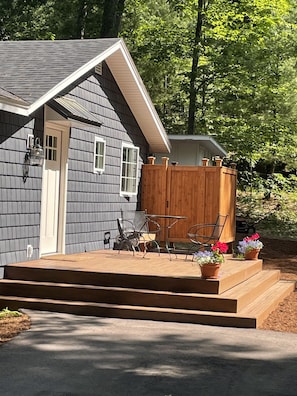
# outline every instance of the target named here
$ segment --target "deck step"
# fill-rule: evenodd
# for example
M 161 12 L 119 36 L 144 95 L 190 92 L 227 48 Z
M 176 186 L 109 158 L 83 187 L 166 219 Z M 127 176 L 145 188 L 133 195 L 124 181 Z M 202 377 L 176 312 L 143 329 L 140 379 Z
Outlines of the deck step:
M 269 314 L 295 287 L 295 282 L 279 281 L 280 274 L 278 270 L 262 271 L 262 260 L 240 260 L 226 257 L 221 269 L 219 279 L 213 280 L 201 279 L 199 268 L 191 262 L 179 258 L 171 261 L 165 256 L 150 256 L 146 259 L 140 259 L 127 254 L 116 255 L 111 252 L 94 252 L 94 253 L 64 256 L 5 266 L 4 277 L 0 282 L 0 307 L 14 309 L 24 308 L 63 312 L 84 315 L 196 323 L 223 326 L 246 327 L 254 328 L 260 325 Z
M 249 261 L 231 260 L 226 260 L 222 267 L 220 278 L 209 281 L 201 278 L 199 269 L 194 266 L 191 262 L 184 262 L 185 267 L 189 266 L 195 275 L 187 275 L 183 276 L 166 274 L 158 275 L 154 275 L 147 273 L 127 273 L 111 271 L 94 271 L 63 269 L 41 267 L 33 267 L 15 264 L 11 265 L 5 267 L 5 278 L 9 279 L 35 281 L 44 281 L 60 283 L 79 284 L 113 287 L 124 287 L 136 289 L 145 289 L 161 291 L 167 291 L 187 293 L 220 294 L 262 271 L 262 260 Z
M 203 324 L 234 327 L 255 328 L 260 325 L 267 315 L 267 312 L 271 312 L 276 306 L 281 301 L 295 289 L 295 282 L 285 281 L 280 281 L 268 289 L 268 290 L 238 313 L 229 313 L 169 308 L 150 307 L 88 302 L 82 301 L 71 301 L 22 297 L 0 296 L 0 300 L 12 309 L 20 308 L 53 311 L 83 315 L 124 318 L 129 319 L 139 319 Z
M 243 284 L 238 285 L 232 289 L 221 294 L 182 293 L 163 291 L 157 291 L 145 289 L 137 289 L 88 285 L 42 282 L 17 280 L 3 279 L 0 283 L 0 294 L 5 295 L 10 295 L 12 291 L 15 296 L 22 297 L 30 296 L 37 298 L 51 298 L 61 300 L 110 303 L 115 304 L 141 305 L 155 307 L 202 310 L 220 312 L 236 312 L 243 307 L 255 299 L 263 290 L 276 282 L 279 278 L 279 271 L 263 271 L 263 273 L 259 273 L 250 278 Z
M 256 327 L 260 326 L 267 317 L 273 310 L 277 308 L 278 304 L 282 302 L 286 297 L 294 291 L 296 286 L 296 282 L 294 281 L 281 280 L 275 284 L 271 287 L 266 290 L 256 299 L 250 304 L 245 307 L 240 311 L 240 315 L 243 316 L 256 317 L 257 321 L 256 323 Z
M 225 298 L 235 300 L 237 303 L 235 312 L 239 311 L 252 302 L 258 297 L 262 295 L 263 291 L 269 288 L 279 281 L 280 277 L 280 270 L 264 270 L 260 272 L 249 278 L 245 281 L 228 290 L 221 295 Z

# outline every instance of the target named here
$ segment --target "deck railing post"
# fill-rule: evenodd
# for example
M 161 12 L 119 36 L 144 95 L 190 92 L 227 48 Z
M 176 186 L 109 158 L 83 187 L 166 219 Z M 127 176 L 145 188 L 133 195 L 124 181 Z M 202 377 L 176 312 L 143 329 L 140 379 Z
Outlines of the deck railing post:
M 162 165 L 164 165 L 167 170 L 169 158 L 167 157 L 162 157 Z
M 216 166 L 221 167 L 222 165 L 223 160 L 221 158 L 217 157 L 216 156 L 215 161 Z
M 203 158 L 202 161 L 202 165 L 204 166 L 208 166 L 209 164 L 209 159 L 207 158 Z
M 153 156 L 149 156 L 148 159 L 148 164 L 153 165 L 155 164 L 155 159 L 157 159 Z

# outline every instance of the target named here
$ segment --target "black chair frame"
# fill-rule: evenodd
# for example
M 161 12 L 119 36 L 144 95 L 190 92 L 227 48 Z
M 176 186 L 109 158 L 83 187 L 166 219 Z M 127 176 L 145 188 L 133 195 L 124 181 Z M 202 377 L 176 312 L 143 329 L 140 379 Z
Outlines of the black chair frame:
M 186 259 L 189 254 L 194 251 L 195 252 L 204 249 L 210 249 L 211 245 L 219 241 L 226 223 L 228 215 L 223 215 L 219 214 L 217 217 L 216 222 L 212 224 L 196 224 L 190 227 L 187 233 L 187 235 L 191 243 L 187 251 Z
M 117 219 L 119 234 L 116 239 L 118 246 L 119 251 L 125 248 L 133 251 L 133 256 L 136 250 L 143 251 L 143 257 L 147 254 L 148 246 L 153 245 L 157 251 L 160 256 L 160 249 L 159 245 L 157 241 L 157 235 L 160 230 L 160 225 L 156 222 L 147 217 L 145 211 L 135 211 L 129 219 L 125 219 L 122 217 Z M 121 216 L 124 216 L 123 212 Z M 131 217 L 134 220 L 130 220 Z M 128 217 L 128 214 L 125 215 Z

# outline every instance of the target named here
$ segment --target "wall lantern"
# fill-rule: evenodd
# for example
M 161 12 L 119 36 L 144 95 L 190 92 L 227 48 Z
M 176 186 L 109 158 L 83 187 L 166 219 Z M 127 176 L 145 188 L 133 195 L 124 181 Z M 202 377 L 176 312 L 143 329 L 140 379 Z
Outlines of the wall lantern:
M 26 162 L 33 166 L 41 166 L 43 165 L 44 157 L 44 151 L 41 145 L 40 144 L 40 140 L 38 137 L 34 138 L 34 136 L 30 136 L 29 138 L 28 136 L 27 150 L 28 150 L 26 154 Z
M 44 157 L 44 151 L 41 145 L 40 146 L 40 141 L 38 137 L 34 138 L 34 135 L 29 134 L 27 138 L 27 151 L 25 155 L 23 166 L 23 180 L 25 184 L 29 174 L 29 165 L 36 166 L 41 166 L 43 165 Z

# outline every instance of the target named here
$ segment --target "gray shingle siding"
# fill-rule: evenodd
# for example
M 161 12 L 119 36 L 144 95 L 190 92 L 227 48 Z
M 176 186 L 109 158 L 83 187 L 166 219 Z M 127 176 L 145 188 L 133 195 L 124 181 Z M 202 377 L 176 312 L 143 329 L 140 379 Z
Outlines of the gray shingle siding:
M 28 243 L 33 246 L 33 258 L 39 258 L 39 236 L 41 186 L 42 168 L 29 167 L 29 176 L 25 183 L 23 179 L 23 164 L 26 151 L 27 134 L 31 133 L 41 137 L 43 133 L 43 113 L 41 110 L 30 119 L 1 111 L 0 114 L 0 265 L 4 265 L 12 262 L 18 262 L 27 260 L 26 253 Z
M 140 148 L 139 167 L 146 161 L 148 153 L 148 145 L 137 123 L 106 64 L 103 63 L 103 76 L 90 73 L 62 94 L 75 99 L 103 121 L 102 127 L 84 125 L 71 127 L 68 154 L 68 167 L 65 244 L 65 253 L 73 253 L 94 250 L 103 248 L 104 233 L 110 231 L 113 240 L 117 234 L 116 218 L 120 216 L 121 210 L 128 211 L 136 209 L 140 197 L 134 196 L 129 198 L 120 196 L 120 175 L 122 142 L 131 143 Z M 43 107 L 35 114 L 28 118 L 0 111 L 0 265 L 27 260 L 26 253 L 28 243 L 34 247 L 32 259 L 37 259 L 39 255 L 40 217 L 41 203 L 42 167 L 29 167 L 29 177 L 23 182 L 23 165 L 26 148 L 27 134 L 32 133 L 42 139 L 44 130 Z M 93 172 L 93 156 L 95 135 L 101 137 L 106 141 L 106 154 L 105 171 L 101 174 Z
M 77 100 L 90 111 L 99 116 L 103 123 L 100 128 L 90 127 L 72 128 L 69 150 L 66 228 L 66 253 L 73 253 L 104 248 L 103 242 L 104 232 L 110 231 L 113 239 L 117 235 L 116 218 L 120 216 L 121 210 L 134 210 L 137 205 L 138 197 L 134 196 L 128 200 L 120 195 L 120 174 L 122 142 L 131 143 L 140 148 L 140 166 L 145 161 L 148 154 L 148 145 L 143 136 L 141 131 L 123 97 L 107 66 L 103 63 L 103 75 L 99 76 L 91 73 L 79 85 L 74 87 L 68 92 L 68 96 Z M 104 173 L 100 175 L 93 172 L 93 153 L 95 136 L 102 137 L 106 142 L 106 160 Z

